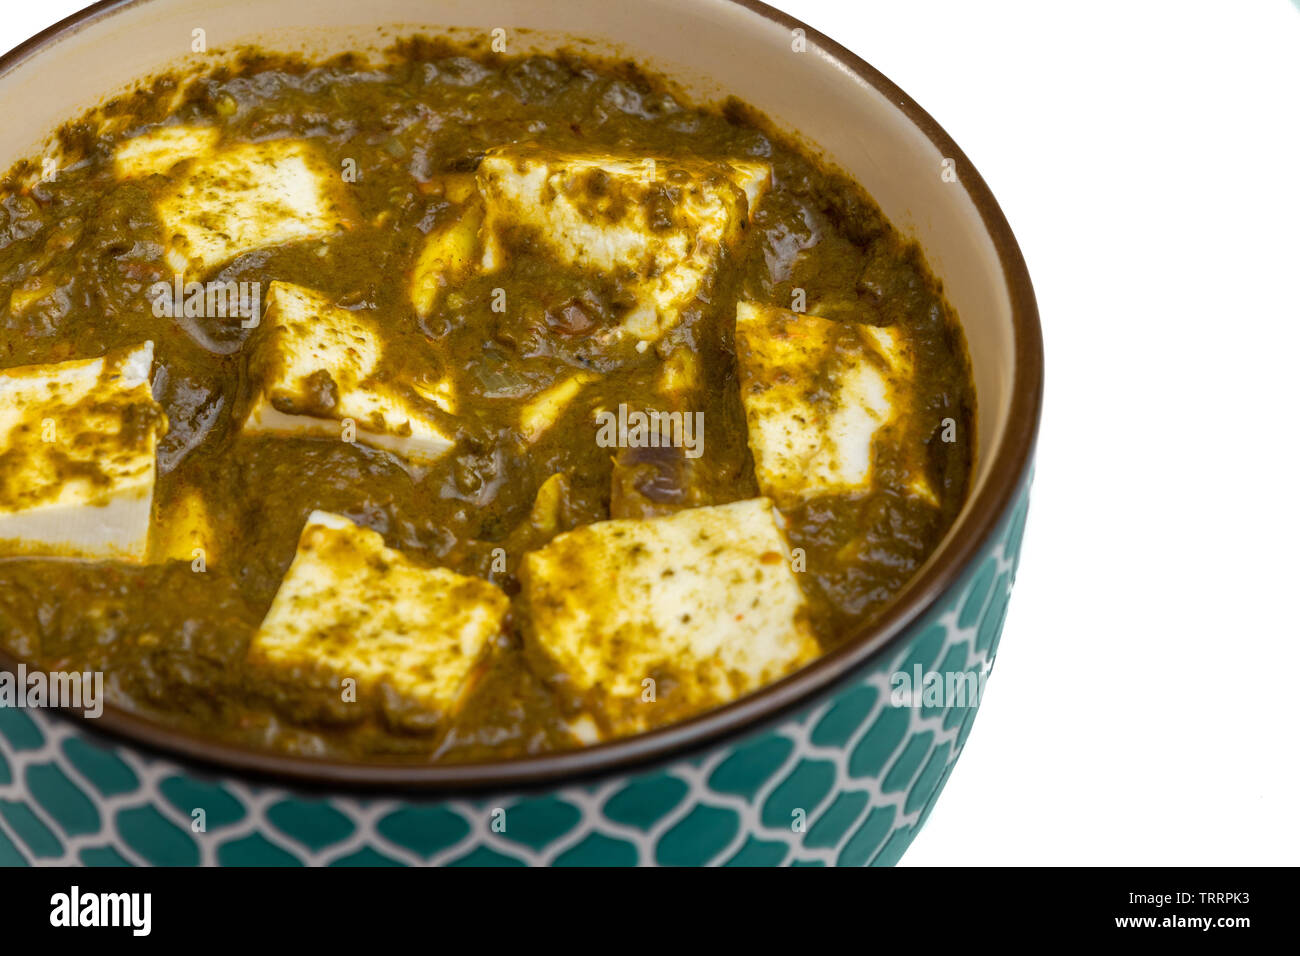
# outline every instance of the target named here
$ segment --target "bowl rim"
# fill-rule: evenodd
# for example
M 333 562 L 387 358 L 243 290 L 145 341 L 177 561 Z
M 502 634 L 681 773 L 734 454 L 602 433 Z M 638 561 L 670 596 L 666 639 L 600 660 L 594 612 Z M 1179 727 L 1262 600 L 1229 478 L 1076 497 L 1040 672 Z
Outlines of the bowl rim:
M 758 0 L 719 0 L 745 9 L 790 30 L 798 29 L 828 57 L 882 94 L 946 157 L 956 159 L 963 184 L 996 251 L 1011 305 L 1014 371 L 1008 419 L 985 480 L 966 504 L 963 519 L 877 619 L 804 668 L 745 697 L 692 718 L 626 738 L 569 751 L 471 763 L 358 762 L 285 754 L 214 741 L 108 703 L 94 720 L 63 711 L 91 735 L 112 743 L 125 743 L 208 770 L 338 791 L 402 790 L 444 794 L 527 790 L 574 783 L 671 759 L 681 759 L 779 719 L 839 685 L 882 654 L 899 644 L 951 588 L 958 584 L 1014 503 L 1031 464 L 1040 419 L 1044 371 L 1041 330 L 1035 296 L 1024 259 L 1006 218 L 984 180 L 946 131 L 904 91 L 857 55 L 809 25 Z M 0 56 L 0 78 L 54 42 L 108 16 L 152 0 L 100 0 L 45 29 Z M 16 671 L 19 659 L 0 649 L 0 669 Z

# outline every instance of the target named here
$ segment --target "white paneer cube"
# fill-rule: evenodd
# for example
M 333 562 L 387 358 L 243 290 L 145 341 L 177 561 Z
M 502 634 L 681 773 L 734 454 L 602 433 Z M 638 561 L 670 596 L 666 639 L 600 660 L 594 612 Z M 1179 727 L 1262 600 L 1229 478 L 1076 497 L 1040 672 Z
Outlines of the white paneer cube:
M 872 476 L 872 442 L 878 431 L 893 420 L 907 393 L 905 377 L 894 369 L 903 359 L 902 347 L 893 335 L 883 338 L 868 325 L 836 321 L 742 301 L 737 307 L 736 345 L 742 397 L 759 490 L 783 504 L 809 497 L 868 489 Z
M 147 557 L 158 438 L 166 432 L 166 416 L 151 395 L 152 342 L 113 352 L 99 358 L 0 371 L 0 553 L 46 555 L 143 562 Z
M 220 138 L 220 130 L 215 126 L 173 125 L 159 128 L 124 141 L 114 150 L 114 165 L 117 178 L 124 179 L 166 173 L 179 162 L 211 154 Z
M 560 535 L 543 548 L 526 555 L 522 572 L 523 604 L 530 616 L 526 647 L 559 682 L 573 691 L 610 735 L 631 733 L 728 702 L 779 678 L 818 656 L 819 648 L 807 618 L 807 609 L 774 508 L 768 499 L 753 499 L 724 505 L 695 508 L 664 517 L 597 522 Z
M 434 462 L 454 447 L 455 441 L 438 419 L 433 406 L 455 402 L 444 383 L 434 392 L 383 379 L 384 345 L 381 329 L 368 316 L 339 308 L 318 292 L 288 283 L 271 283 L 260 339 L 255 343 L 251 371 L 257 393 L 244 426 L 245 432 L 294 437 L 321 437 L 356 441 L 391 452 L 415 464 Z
M 342 688 L 349 677 L 355 684 L 357 703 L 382 705 L 386 695 L 396 695 L 402 704 L 436 720 L 453 715 L 472 686 L 494 638 L 499 634 L 510 603 L 505 593 L 489 582 L 443 569 L 419 566 L 400 552 L 387 548 L 381 535 L 334 514 L 316 510 L 308 517 L 294 558 L 247 652 L 250 666 L 292 692 Z
M 329 236 L 350 226 L 349 201 L 338 169 L 331 167 L 307 142 L 287 139 L 219 147 L 217 130 L 205 127 L 173 126 L 159 129 L 118 145 L 114 158 L 118 177 L 126 178 L 154 173 L 172 174 L 174 181 L 156 197 L 156 211 L 168 241 L 164 260 L 179 274 L 194 280 L 256 249 Z
M 737 244 L 755 207 L 771 185 L 770 166 L 756 162 L 551 153 L 509 146 L 489 153 L 478 167 L 478 185 L 485 203 L 483 268 L 490 272 L 504 264 L 511 235 L 524 234 L 565 265 L 626 277 L 637 301 L 617 331 L 643 342 L 655 341 L 680 320 L 680 314 L 711 277 L 724 246 Z

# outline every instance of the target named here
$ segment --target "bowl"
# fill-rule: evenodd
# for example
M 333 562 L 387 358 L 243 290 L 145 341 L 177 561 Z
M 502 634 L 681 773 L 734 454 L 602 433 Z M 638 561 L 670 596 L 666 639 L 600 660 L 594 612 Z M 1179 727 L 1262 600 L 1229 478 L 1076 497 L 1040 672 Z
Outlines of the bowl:
M 42 149 L 55 127 L 151 72 L 199 65 L 244 42 L 312 55 L 381 47 L 408 33 L 502 34 L 511 52 L 568 47 L 633 59 L 674 78 L 701 102 L 736 94 L 863 184 L 898 228 L 917 240 L 966 329 L 979 406 L 976 467 L 967 503 L 940 546 L 888 609 L 841 647 L 763 691 L 685 722 L 588 749 L 489 763 L 446 766 L 340 762 L 246 750 L 188 735 L 110 705 L 96 721 L 49 711 L 0 707 L 0 863 L 148 864 L 829 865 L 893 864 L 928 817 L 967 740 L 996 651 L 1020 555 L 1042 392 L 1041 336 L 1031 283 L 1012 232 L 981 176 L 937 123 L 893 83 L 845 48 L 782 12 L 749 0 L 657 0 L 631 5 L 578 0 L 529 5 L 506 0 L 320 0 L 108 0 L 62 21 L 0 58 L 0 104 L 8 121 L 0 168 Z M 921 692 L 937 676 L 947 693 Z

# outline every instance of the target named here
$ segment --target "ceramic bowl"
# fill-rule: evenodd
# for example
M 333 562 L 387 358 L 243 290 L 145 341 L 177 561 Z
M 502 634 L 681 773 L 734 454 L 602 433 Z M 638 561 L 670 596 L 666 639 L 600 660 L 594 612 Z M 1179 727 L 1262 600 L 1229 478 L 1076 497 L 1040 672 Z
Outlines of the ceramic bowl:
M 501 27 L 512 51 L 563 45 L 630 57 L 674 77 L 700 100 L 739 95 L 864 184 L 896 226 L 917 239 L 966 329 L 979 403 L 976 473 L 968 503 L 941 546 L 887 611 L 835 652 L 761 692 L 682 724 L 585 750 L 489 764 L 421 767 L 324 762 L 242 750 L 191 737 L 111 707 L 95 722 L 54 712 L 0 708 L 0 863 L 169 864 L 889 864 L 898 860 L 930 813 L 971 731 L 979 694 L 900 699 L 897 674 L 966 675 L 980 687 L 993 662 L 1019 557 L 1042 389 L 1041 337 L 1031 284 L 1011 230 L 979 174 L 939 125 L 893 83 L 839 44 L 762 3 L 727 0 L 654 0 L 630 5 L 583 0 L 527 4 L 512 0 L 317 0 L 113 0 L 87 8 L 0 58 L 0 109 L 7 120 L 0 167 L 39 151 L 56 125 L 151 72 L 220 56 L 221 49 L 247 42 L 313 54 L 378 47 L 408 32 L 439 33 L 449 24 L 483 35 Z M 200 29 L 209 52 L 191 51 Z

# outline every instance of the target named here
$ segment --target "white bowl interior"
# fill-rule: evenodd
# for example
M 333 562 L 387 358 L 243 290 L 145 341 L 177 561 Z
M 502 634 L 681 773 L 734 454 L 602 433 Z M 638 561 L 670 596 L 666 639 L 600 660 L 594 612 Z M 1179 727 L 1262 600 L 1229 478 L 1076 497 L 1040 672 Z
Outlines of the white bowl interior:
M 985 479 L 1007 423 L 1014 369 L 1010 297 L 995 248 L 965 187 L 942 176 L 945 158 L 895 103 L 808 40 L 802 52 L 791 30 L 747 8 L 721 0 L 657 0 L 615 5 L 604 0 L 367 0 L 146 0 L 86 23 L 33 56 L 24 57 L 0 76 L 0 109 L 6 118 L 6 136 L 0 148 L 0 169 L 43 149 L 54 127 L 154 71 L 174 67 L 192 68 L 236 45 L 255 41 L 269 48 L 317 54 L 384 47 L 394 38 L 414 31 L 435 34 L 448 24 L 484 33 L 503 28 L 509 52 L 582 45 L 574 37 L 591 41 L 592 50 L 622 54 L 672 77 L 704 102 L 733 92 L 800 137 L 865 186 L 894 224 L 918 241 L 960 317 L 971 351 L 979 408 L 975 492 Z M 203 30 L 208 53 L 191 52 L 194 30 Z

